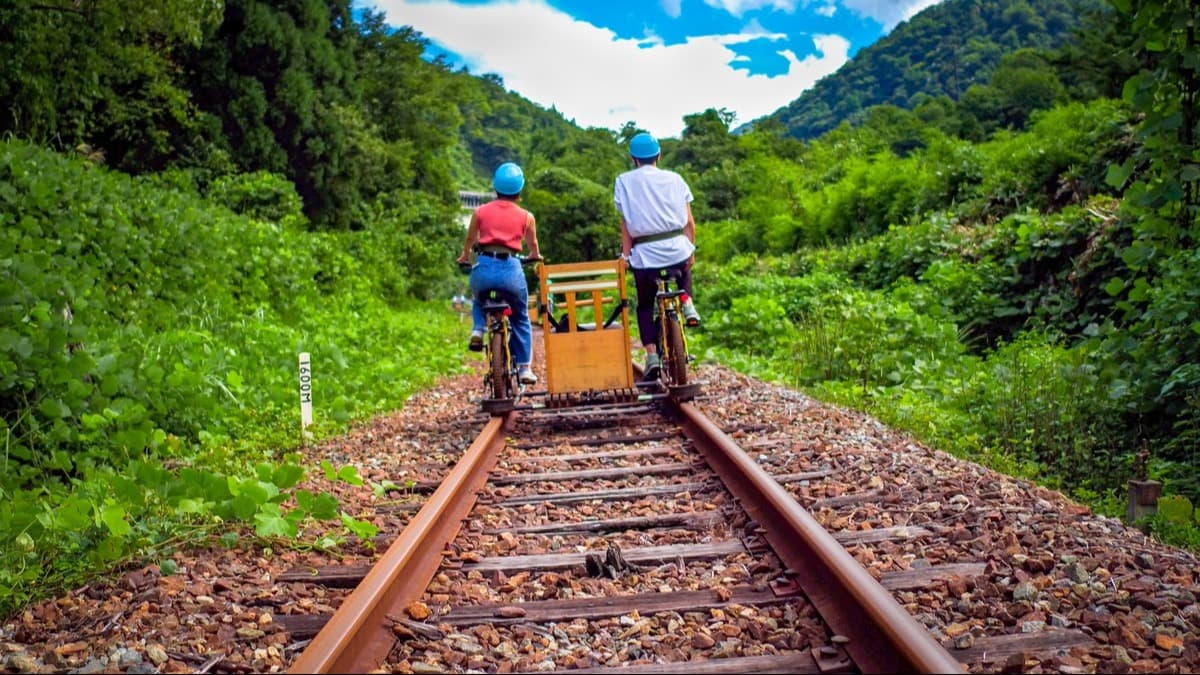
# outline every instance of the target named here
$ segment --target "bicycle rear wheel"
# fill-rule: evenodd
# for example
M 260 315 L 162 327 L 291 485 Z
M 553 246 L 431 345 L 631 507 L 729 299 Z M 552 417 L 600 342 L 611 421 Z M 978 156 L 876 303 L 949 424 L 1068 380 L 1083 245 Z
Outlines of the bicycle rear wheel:
M 490 332 L 489 343 L 491 385 L 492 399 L 503 399 L 510 398 L 508 371 L 506 360 L 507 349 L 504 342 L 505 338 L 504 331 L 497 330 Z
M 666 333 L 664 337 L 667 347 L 667 357 L 665 365 L 668 375 L 669 383 L 674 386 L 681 386 L 687 384 L 687 356 L 685 350 L 681 324 L 678 316 L 669 315 L 666 324 Z

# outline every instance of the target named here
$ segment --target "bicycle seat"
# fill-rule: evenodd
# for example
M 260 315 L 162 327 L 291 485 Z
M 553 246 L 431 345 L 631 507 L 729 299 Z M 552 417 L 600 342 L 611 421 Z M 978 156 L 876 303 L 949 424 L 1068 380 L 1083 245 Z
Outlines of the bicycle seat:
M 484 290 L 478 294 L 479 299 L 477 301 L 481 310 L 487 313 L 499 311 L 507 313 L 511 310 L 509 303 L 501 297 L 493 297 L 497 291 L 491 290 Z

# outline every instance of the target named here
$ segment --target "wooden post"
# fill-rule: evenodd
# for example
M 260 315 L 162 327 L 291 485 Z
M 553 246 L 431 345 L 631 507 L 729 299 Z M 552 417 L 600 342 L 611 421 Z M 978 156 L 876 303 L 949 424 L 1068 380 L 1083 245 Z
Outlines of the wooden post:
M 303 445 L 307 445 L 307 440 L 311 435 L 306 428 L 311 425 L 313 420 L 312 413 L 312 397 L 310 356 L 308 352 L 299 353 L 299 390 L 301 425 L 301 440 Z
M 1162 482 L 1150 480 L 1130 480 L 1128 484 L 1129 488 L 1129 495 L 1126 516 L 1127 523 L 1132 524 L 1144 517 L 1154 515 L 1157 511 L 1158 500 L 1162 491 Z

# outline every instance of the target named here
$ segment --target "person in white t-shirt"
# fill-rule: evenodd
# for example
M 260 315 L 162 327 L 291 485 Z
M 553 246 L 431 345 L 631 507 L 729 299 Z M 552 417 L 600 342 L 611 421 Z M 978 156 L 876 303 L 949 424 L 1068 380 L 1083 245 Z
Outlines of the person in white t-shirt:
M 694 262 L 695 223 L 690 206 L 693 196 L 686 182 L 678 173 L 658 168 L 660 145 L 649 133 L 639 133 L 629 141 L 629 152 L 635 168 L 618 175 L 614 188 L 614 203 L 621 216 L 621 254 L 632 270 L 637 290 L 636 315 L 640 338 L 646 352 L 645 379 L 655 379 L 661 368 L 661 361 L 656 348 L 658 327 L 653 317 L 658 274 L 661 269 L 676 269 L 680 272 L 679 287 L 684 291 L 683 312 L 686 326 L 699 326 L 700 319 L 691 297 L 692 291 L 691 269 Z

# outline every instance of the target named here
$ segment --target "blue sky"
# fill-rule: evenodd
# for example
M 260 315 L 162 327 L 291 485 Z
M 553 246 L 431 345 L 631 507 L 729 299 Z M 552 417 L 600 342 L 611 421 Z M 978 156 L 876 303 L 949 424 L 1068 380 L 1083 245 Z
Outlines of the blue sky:
M 734 127 L 770 113 L 793 100 L 822 77 L 837 70 L 860 49 L 871 44 L 918 11 L 943 0 L 359 0 L 354 4 L 383 12 L 389 25 L 410 25 L 430 41 L 432 48 L 477 75 L 493 73 L 502 77 L 507 88 L 547 108 L 552 106 L 580 126 L 620 129 L 628 120 L 660 137 L 679 137 L 684 116 L 711 108 L 725 108 L 737 114 Z

